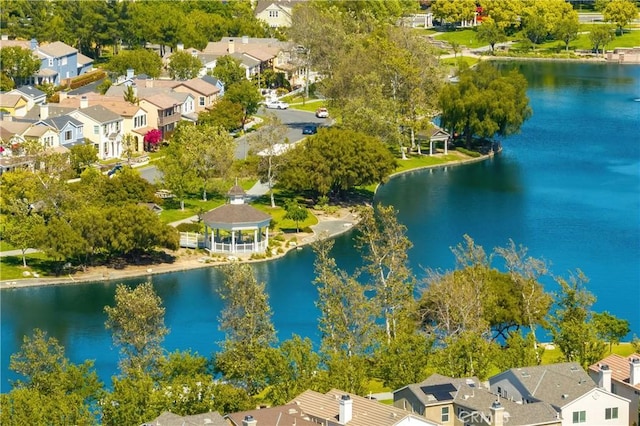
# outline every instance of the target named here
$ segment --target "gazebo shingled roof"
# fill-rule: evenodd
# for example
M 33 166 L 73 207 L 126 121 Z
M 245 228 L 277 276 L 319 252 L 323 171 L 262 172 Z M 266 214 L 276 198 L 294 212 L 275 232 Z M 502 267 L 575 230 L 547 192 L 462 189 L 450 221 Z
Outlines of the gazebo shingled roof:
M 270 220 L 271 216 L 247 204 L 225 204 L 208 212 L 203 215 L 203 220 L 207 225 L 216 224 L 236 225 L 247 224 L 255 224 Z

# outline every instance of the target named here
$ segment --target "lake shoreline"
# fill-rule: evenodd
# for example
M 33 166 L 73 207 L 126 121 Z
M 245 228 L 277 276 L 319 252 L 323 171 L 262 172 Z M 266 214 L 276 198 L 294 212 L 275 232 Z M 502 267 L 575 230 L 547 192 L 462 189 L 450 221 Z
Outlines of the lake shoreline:
M 294 234 L 298 242 L 294 244 L 285 244 L 282 253 L 277 253 L 269 257 L 253 259 L 248 255 L 232 255 L 223 260 L 213 258 L 201 253 L 196 253 L 190 249 L 181 249 L 177 251 L 174 262 L 151 265 L 128 265 L 123 269 L 115 269 L 104 266 L 90 267 L 84 272 L 79 272 L 73 275 L 45 278 L 26 278 L 15 280 L 6 280 L 0 281 L 0 290 L 60 285 L 71 285 L 91 283 L 101 283 L 146 276 L 150 278 L 154 275 L 172 273 L 201 268 L 221 266 L 236 261 L 247 263 L 265 262 L 281 258 L 291 251 L 311 244 L 319 238 L 334 238 L 353 229 L 359 222 L 359 216 L 352 208 L 342 207 L 335 214 L 329 215 L 325 214 L 321 211 L 312 211 L 318 219 L 318 224 L 311 226 L 312 233 L 298 233 Z M 419 167 L 394 173 L 389 176 L 389 180 L 408 173 L 430 169 L 459 166 L 487 160 L 493 157 L 496 153 L 491 152 L 477 157 L 461 157 L 457 160 L 441 164 Z

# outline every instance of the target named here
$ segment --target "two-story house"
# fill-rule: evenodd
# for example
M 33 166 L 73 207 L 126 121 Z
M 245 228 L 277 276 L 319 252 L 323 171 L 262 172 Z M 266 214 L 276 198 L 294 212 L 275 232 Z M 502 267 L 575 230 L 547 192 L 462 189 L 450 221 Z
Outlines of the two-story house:
M 293 8 L 296 4 L 306 0 L 258 0 L 254 12 L 254 16 L 258 19 L 266 22 L 269 27 L 273 28 L 290 27 L 292 22 L 291 20 Z
M 452 378 L 434 374 L 422 382 L 408 385 L 394 392 L 394 406 L 410 412 L 416 413 L 430 420 L 445 426 L 498 426 L 502 425 L 523 426 L 560 426 L 561 422 L 557 413 L 548 403 L 542 402 L 527 404 L 519 404 L 494 394 L 475 377 L 467 378 Z
M 639 400 L 640 402 L 640 354 L 636 353 L 626 357 L 615 354 L 611 354 L 597 363 L 590 366 L 587 372 L 592 378 L 602 389 L 630 400 L 629 419 L 629 426 L 636 426 L 640 425 Z
M 99 159 L 120 158 L 123 152 L 122 140 L 123 134 L 123 118 L 119 115 L 100 105 L 89 106 L 89 102 L 84 96 L 80 102 L 80 108 L 70 113 L 72 117 L 82 122 L 84 129 L 84 137 L 92 142 L 97 150 Z
M 176 92 L 188 93 L 192 95 L 196 101 L 195 106 L 195 112 L 198 113 L 214 105 L 218 98 L 220 91 L 216 86 L 200 78 L 195 78 L 189 80 L 181 81 L 172 89 Z
M 563 426 L 575 425 L 577 424 L 599 426 L 629 426 L 629 400 L 598 387 L 581 366 L 576 363 L 560 363 L 555 364 L 516 368 L 508 370 L 490 378 L 489 382 L 491 391 L 505 399 L 511 400 L 523 404 L 528 404 L 536 402 L 547 402 L 559 413 Z
M 133 144 L 130 148 L 134 152 L 142 152 L 144 146 L 143 139 L 147 132 L 154 128 L 148 125 L 148 115 L 146 110 L 138 105 L 129 103 L 121 97 L 114 97 L 104 96 L 97 94 L 88 94 L 84 96 L 91 105 L 100 105 L 118 115 L 122 118 L 122 131 L 123 137 L 126 135 L 132 139 Z M 65 97 L 60 100 L 60 105 L 79 108 L 82 101 L 82 97 Z
M 181 103 L 173 97 L 167 94 L 158 93 L 140 99 L 140 104 L 148 113 L 148 123 L 162 132 L 163 136 L 174 131 L 177 124 L 181 119 Z

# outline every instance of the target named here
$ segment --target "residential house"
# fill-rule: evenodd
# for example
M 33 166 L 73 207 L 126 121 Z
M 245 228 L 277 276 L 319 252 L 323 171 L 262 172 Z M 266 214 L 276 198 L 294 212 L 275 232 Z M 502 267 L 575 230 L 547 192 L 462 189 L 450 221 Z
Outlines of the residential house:
M 273 28 L 290 27 L 292 22 L 291 20 L 293 7 L 297 4 L 306 0 L 258 0 L 254 12 L 254 16 L 258 19 L 266 22 L 269 27 Z
M 141 426 L 228 426 L 228 424 L 220 414 L 216 412 L 210 412 L 201 414 L 182 416 L 169 412 L 163 412 L 160 416 L 153 420 L 142 424 Z
M 128 136 L 132 138 L 133 145 L 131 148 L 133 152 L 143 152 L 144 148 L 143 139 L 147 132 L 154 128 L 148 125 L 148 115 L 146 110 L 138 105 L 132 104 L 126 101 L 121 97 L 110 97 L 97 94 L 88 94 L 83 96 L 93 105 L 100 105 L 117 114 L 122 118 L 122 131 L 123 137 Z M 82 101 L 82 97 L 63 97 L 60 101 L 60 105 L 79 108 Z
M 46 125 L 53 129 L 57 132 L 60 146 L 68 148 L 72 146 L 84 143 L 84 124 L 78 120 L 69 115 L 65 115 L 50 117 L 45 113 L 41 112 L 40 116 L 45 118 L 35 123 L 37 125 Z M 40 109 L 47 109 L 49 105 L 43 104 Z
M 312 421 L 325 426 L 347 425 L 352 426 L 403 426 L 407 425 L 424 426 L 435 426 L 441 424 L 390 405 L 383 404 L 377 401 L 352 394 L 337 389 L 333 389 L 325 394 L 308 390 L 299 395 L 289 403 L 296 406 Z
M 181 119 L 192 122 L 196 122 L 198 117 L 198 113 L 196 111 L 196 102 L 194 96 L 188 92 L 184 92 L 173 91 L 165 93 L 169 96 L 175 99 L 179 103 L 180 107 L 180 111 Z
M 17 94 L 22 95 L 26 98 L 28 103 L 27 110 L 30 110 L 36 105 L 42 104 L 46 102 L 46 93 L 32 86 L 24 85 L 12 90 L 6 93 L 11 94 Z
M 188 93 L 192 94 L 196 101 L 195 106 L 195 112 L 198 113 L 214 105 L 218 98 L 220 91 L 216 86 L 200 78 L 194 78 L 192 79 L 178 82 L 178 84 L 172 88 L 176 92 Z
M 93 59 L 82 54 L 78 52 L 77 59 L 77 63 L 78 67 L 77 71 L 77 75 L 81 75 L 89 72 L 93 70 Z
M 218 95 L 218 99 L 224 96 L 224 83 L 215 77 L 212 76 L 208 74 L 203 76 L 202 75 L 202 80 L 213 85 L 217 87 L 219 91 Z
M 562 421 L 562 426 L 577 424 L 600 426 L 604 425 L 629 426 L 629 400 L 598 387 L 588 374 L 576 363 L 560 363 L 554 364 L 510 369 L 489 379 L 491 391 L 505 399 L 511 400 L 523 404 L 528 404 L 538 402 L 548 402 L 558 413 Z
M 522 425 L 535 426 L 541 425 L 550 426 L 560 426 L 561 422 L 557 412 L 549 403 L 539 402 L 523 405 L 495 395 L 475 377 L 469 378 L 452 378 L 435 374 L 421 383 L 411 384 L 399 389 L 394 392 L 394 406 L 410 412 L 416 413 L 432 421 L 445 426 L 481 425 L 486 426 L 498 426 L 503 425 L 518 426 Z
M 278 40 L 274 38 L 252 38 L 245 35 L 240 38 L 230 37 L 223 37 L 220 41 L 214 42 L 209 42 L 203 51 L 203 53 L 221 56 L 229 55 L 239 60 L 246 73 L 248 79 L 258 75 L 267 69 L 273 69 L 278 63 L 278 56 L 280 52 L 291 48 L 291 43 Z
M 2 145 L 0 145 L 0 174 L 9 171 L 19 168 L 32 168 L 36 166 L 34 155 L 27 155 L 27 153 L 23 148 L 24 143 L 30 141 L 35 141 L 44 148 L 47 152 L 69 152 L 66 148 L 59 146 L 58 132 L 46 125 L 36 125 L 32 123 L 26 122 L 7 120 L 2 120 L 0 123 L 0 137 L 2 141 Z
M 147 121 L 149 125 L 158 129 L 162 132 L 163 137 L 174 130 L 181 118 L 181 113 L 182 107 L 180 102 L 170 95 L 161 93 L 157 93 L 140 99 L 140 104 L 148 113 L 148 119 Z
M 82 97 L 80 103 L 80 108 L 72 112 L 70 115 L 83 123 L 84 129 L 84 136 L 92 142 L 97 150 L 99 159 L 119 158 L 123 153 L 122 139 L 123 137 L 123 118 L 119 115 L 100 105 L 89 106 L 88 98 Z
M 197 49 L 193 48 L 184 49 L 184 45 L 182 43 L 178 43 L 175 51 L 185 51 L 189 52 L 193 56 L 199 59 L 202 63 L 202 67 L 197 75 L 200 77 L 206 75 L 214 69 L 216 65 L 217 59 L 220 56 L 215 54 L 205 53 Z M 171 56 L 174 52 L 168 52 L 163 58 L 163 63 L 165 67 L 168 67 L 170 60 Z
M 20 94 L 2 93 L 0 96 L 0 109 L 12 116 L 21 117 L 25 116 L 28 111 L 28 100 L 25 96 Z
M 630 400 L 629 417 L 629 426 L 636 426 L 640 425 L 639 401 L 640 401 L 640 354 L 636 353 L 626 357 L 615 354 L 611 354 L 597 363 L 590 366 L 587 372 L 598 385 L 602 389 Z
M 279 425 L 314 426 L 318 426 L 318 423 L 311 421 L 301 409 L 295 404 L 289 404 L 285 405 L 258 409 L 228 414 L 225 417 L 231 426 L 242 426 Z
M 51 84 L 59 85 L 63 79 L 75 77 L 91 69 L 93 61 L 82 54 L 79 65 L 79 53 L 76 49 L 60 41 L 39 45 L 35 38 L 29 41 L 23 40 L 10 40 L 3 34 L 0 47 L 16 46 L 31 50 L 36 57 L 42 62 L 39 71 L 30 79 L 32 84 L 53 83 Z

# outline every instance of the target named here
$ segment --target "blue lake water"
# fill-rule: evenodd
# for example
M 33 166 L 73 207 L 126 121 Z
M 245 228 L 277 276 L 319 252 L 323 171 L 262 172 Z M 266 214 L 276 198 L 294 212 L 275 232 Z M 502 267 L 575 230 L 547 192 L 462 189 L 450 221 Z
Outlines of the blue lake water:
M 590 279 L 589 288 L 597 297 L 596 310 L 606 310 L 630 321 L 634 333 L 640 335 L 640 101 L 640 66 L 531 62 L 503 64 L 520 68 L 528 80 L 533 117 L 524 125 L 520 134 L 502 140 L 503 153 L 491 160 L 471 165 L 411 173 L 398 177 L 381 187 L 377 197 L 381 203 L 395 205 L 414 245 L 409 256 L 416 275 L 423 276 L 423 268 L 451 269 L 455 262 L 449 248 L 461 242 L 466 233 L 487 250 L 506 245 L 510 239 L 529 248 L 530 255 L 547 259 L 554 274 L 564 276 L 579 267 Z M 108 383 L 117 370 L 117 350 L 112 347 L 110 335 L 104 328 L 103 306 L 113 303 L 115 282 L 0 291 L 0 391 L 10 390 L 9 380 L 17 378 L 8 370 L 9 356 L 19 348 L 24 335 L 39 327 L 60 340 L 73 362 L 93 358 L 101 378 Z M 166 307 L 166 323 L 172 329 L 165 342 L 166 350 L 191 349 L 208 356 L 223 337 L 216 326 L 221 304 L 215 290 L 222 276 L 212 268 L 154 276 L 152 280 Z M 254 266 L 259 280 L 266 282 L 279 339 L 287 339 L 294 333 L 318 340 L 312 250 L 307 248 L 289 253 L 285 258 Z M 350 270 L 360 261 L 353 251 L 352 233 L 338 238 L 333 252 L 340 266 Z M 553 280 L 544 283 L 548 290 L 556 290 Z M 146 280 L 141 278 L 127 281 L 131 284 Z

